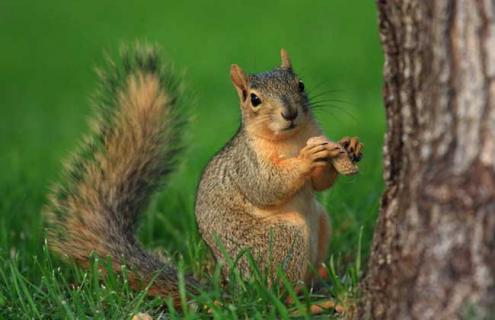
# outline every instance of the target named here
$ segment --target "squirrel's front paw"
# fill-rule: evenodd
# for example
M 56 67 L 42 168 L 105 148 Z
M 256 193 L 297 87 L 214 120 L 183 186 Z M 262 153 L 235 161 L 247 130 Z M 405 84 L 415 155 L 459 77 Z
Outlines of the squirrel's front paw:
M 341 144 L 333 142 L 324 136 L 316 136 L 318 137 L 313 137 L 309 139 L 308 138 L 307 145 L 324 145 L 325 147 L 328 151 L 329 152 L 328 157 L 329 159 L 338 157 L 344 153 L 346 152 L 346 151 Z
M 331 156 L 331 153 L 326 145 L 327 144 L 307 144 L 300 152 L 298 157 L 302 162 L 306 170 L 304 171 L 310 171 L 314 168 L 328 165 L 328 160 Z
M 345 137 L 340 140 L 339 141 L 338 143 L 343 146 L 348 153 L 351 158 L 354 162 L 359 162 L 362 158 L 362 150 L 364 146 L 361 142 L 360 144 L 358 137 Z

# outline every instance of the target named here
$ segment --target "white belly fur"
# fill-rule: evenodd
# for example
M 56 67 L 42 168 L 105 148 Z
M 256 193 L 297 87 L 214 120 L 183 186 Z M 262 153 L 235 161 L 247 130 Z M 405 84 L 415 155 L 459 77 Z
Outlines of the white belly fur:
M 308 181 L 303 188 L 296 193 L 285 205 L 274 210 L 266 210 L 258 208 L 254 208 L 252 214 L 259 217 L 270 219 L 279 219 L 284 220 L 285 215 L 288 223 L 293 222 L 303 228 L 308 241 L 309 248 L 309 259 L 311 264 L 316 265 L 318 260 L 319 223 L 320 205 L 316 200 L 311 181 Z M 301 149 L 306 145 L 306 141 L 311 137 L 318 136 L 322 134 L 318 127 L 315 125 L 309 127 L 303 132 L 297 135 L 294 139 L 279 143 L 276 148 L 263 148 L 267 150 L 277 149 L 277 156 L 281 158 L 289 158 L 296 157 Z M 268 160 L 273 154 L 269 154 L 265 156 Z M 295 215 L 298 219 L 291 219 Z
M 319 206 L 315 197 L 313 189 L 310 183 L 307 183 L 291 200 L 280 209 L 280 214 L 285 214 L 289 213 L 296 214 L 303 220 L 305 221 L 305 226 L 309 247 L 310 260 L 313 265 L 317 264 L 318 252 L 319 226 Z
M 252 214 L 255 216 L 272 220 L 281 220 L 291 224 L 297 225 L 298 227 L 302 228 L 307 240 L 308 246 L 310 264 L 316 265 L 318 262 L 318 242 L 320 229 L 319 228 L 320 218 L 319 220 L 320 210 L 319 211 L 320 206 L 315 197 L 313 189 L 309 181 L 305 186 L 294 195 L 292 199 L 282 206 L 275 209 L 263 209 L 257 208 L 253 210 Z

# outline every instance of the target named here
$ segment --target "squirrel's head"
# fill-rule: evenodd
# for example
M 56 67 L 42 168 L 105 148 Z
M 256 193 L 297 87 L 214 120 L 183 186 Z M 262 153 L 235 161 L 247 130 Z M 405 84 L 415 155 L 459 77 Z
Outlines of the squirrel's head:
M 277 139 L 282 139 L 293 135 L 302 129 L 312 117 L 309 110 L 309 102 L 305 91 L 303 82 L 293 71 L 289 56 L 285 50 L 281 48 L 281 63 L 280 67 L 270 71 L 254 74 L 250 74 L 246 75 L 238 65 L 232 65 L 230 73 L 233 84 L 239 96 L 243 121 L 243 125 L 250 131 L 256 132 L 259 135 Z

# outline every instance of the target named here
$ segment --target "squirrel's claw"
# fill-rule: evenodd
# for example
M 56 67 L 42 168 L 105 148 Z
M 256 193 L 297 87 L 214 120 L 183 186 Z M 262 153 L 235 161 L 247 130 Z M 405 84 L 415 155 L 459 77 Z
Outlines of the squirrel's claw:
M 359 162 L 362 158 L 363 157 L 362 150 L 364 148 L 364 144 L 361 143 L 357 137 L 345 137 L 339 140 L 339 144 L 343 146 L 348 153 L 352 161 L 357 162 Z

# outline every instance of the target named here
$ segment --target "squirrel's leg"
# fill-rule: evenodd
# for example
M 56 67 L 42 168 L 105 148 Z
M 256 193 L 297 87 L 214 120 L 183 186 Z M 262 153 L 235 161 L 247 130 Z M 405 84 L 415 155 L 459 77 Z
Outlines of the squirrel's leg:
M 328 249 L 330 244 L 331 228 L 331 224 L 329 216 L 325 208 L 317 201 L 317 208 L 319 216 L 319 225 L 318 248 L 318 252 L 317 263 L 315 267 L 319 274 L 322 279 L 328 279 L 328 273 L 326 269 L 323 264 L 327 258 L 328 254 Z
M 246 249 L 250 250 L 258 269 L 264 273 L 268 273 L 272 278 L 276 278 L 277 272 L 277 267 L 281 266 L 290 282 L 295 283 L 307 280 L 310 261 L 309 230 L 305 221 L 300 214 L 295 212 L 277 215 L 266 218 L 259 218 L 243 217 L 242 226 L 229 224 L 229 220 L 225 222 L 225 229 L 232 232 L 216 234 L 217 240 L 209 237 L 205 239 L 215 255 L 217 262 L 223 263 L 223 275 L 227 279 L 230 269 L 223 252 L 218 245 L 219 240 L 232 261 L 237 260 L 235 267 L 243 277 L 249 277 L 253 269 L 246 255 L 240 256 Z
M 327 165 L 329 166 L 319 167 L 314 169 L 311 177 L 312 181 L 313 189 L 316 191 L 322 191 L 331 187 L 334 183 L 337 177 L 337 171 L 331 165 Z
M 337 172 L 333 166 L 327 161 L 327 165 L 314 168 L 311 175 L 311 179 L 314 191 L 321 191 L 330 188 L 334 183 L 337 177 Z M 324 145 L 328 152 L 328 157 L 331 158 L 339 156 L 343 152 L 341 146 L 335 143 L 328 143 L 327 141 Z M 315 140 L 311 142 L 316 144 L 319 140 Z
M 285 272 L 288 279 L 295 284 L 300 281 L 306 280 L 309 267 L 310 256 L 309 247 L 309 230 L 306 222 L 298 212 L 274 216 L 267 219 L 253 227 L 249 241 L 246 246 L 250 247 L 260 270 L 265 270 L 276 277 L 277 267 L 281 266 Z

